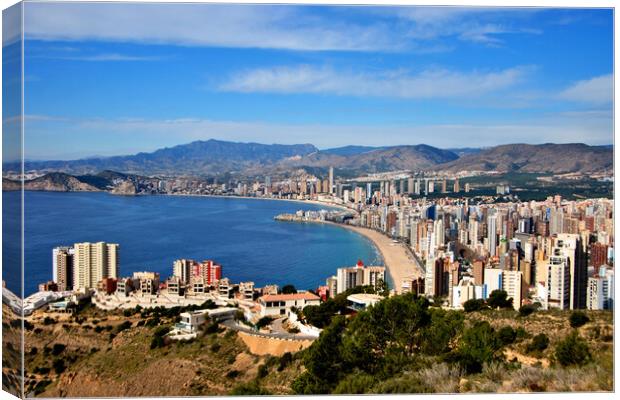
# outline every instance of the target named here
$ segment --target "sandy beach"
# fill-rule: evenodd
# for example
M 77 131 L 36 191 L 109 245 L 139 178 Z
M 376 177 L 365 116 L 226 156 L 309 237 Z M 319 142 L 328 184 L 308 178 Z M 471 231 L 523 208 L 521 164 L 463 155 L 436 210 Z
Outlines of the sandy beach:
M 414 258 L 404 244 L 394 241 L 382 233 L 366 228 L 343 224 L 331 223 L 330 224 L 352 230 L 364 236 L 373 242 L 381 254 L 388 272 L 392 279 L 394 286 L 394 290 L 399 295 L 402 291 L 402 281 L 405 279 L 424 277 L 424 273 L 422 268 Z

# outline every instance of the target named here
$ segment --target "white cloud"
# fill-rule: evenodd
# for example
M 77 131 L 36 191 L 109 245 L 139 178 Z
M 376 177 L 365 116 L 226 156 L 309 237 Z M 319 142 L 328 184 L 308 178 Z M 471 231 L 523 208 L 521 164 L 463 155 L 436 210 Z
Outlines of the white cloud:
M 25 22 L 27 38 L 45 40 L 93 40 L 185 45 L 190 46 L 211 46 L 253 48 L 271 48 L 315 51 L 320 50 L 348 50 L 355 51 L 395 49 L 403 45 L 403 41 L 391 35 L 389 25 L 379 23 L 371 25 L 355 24 L 300 12 L 294 7 L 266 5 L 227 5 L 147 3 L 136 4 L 126 3 L 26 3 Z
M 491 72 L 482 72 L 476 71 L 464 73 L 442 69 L 426 70 L 416 74 L 401 70 L 378 73 L 343 71 L 338 71 L 330 67 L 318 67 L 303 65 L 291 67 L 285 66 L 251 70 L 233 75 L 230 80 L 222 84 L 219 89 L 225 91 L 248 93 L 253 92 L 333 94 L 338 95 L 388 97 L 419 99 L 471 97 L 508 88 L 523 80 L 531 68 L 522 66 Z
M 578 102 L 601 104 L 611 103 L 613 100 L 613 93 L 614 83 L 612 74 L 608 74 L 577 82 L 561 92 L 557 97 L 561 99 Z

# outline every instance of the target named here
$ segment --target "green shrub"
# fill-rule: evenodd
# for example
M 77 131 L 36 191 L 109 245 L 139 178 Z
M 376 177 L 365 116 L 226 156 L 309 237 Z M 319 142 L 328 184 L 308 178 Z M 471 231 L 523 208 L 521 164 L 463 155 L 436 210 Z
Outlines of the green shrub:
M 56 359 L 55 361 L 54 359 L 52 366 L 54 370 L 57 374 L 60 374 L 65 371 L 66 367 L 64 360 L 60 359 Z
M 540 333 L 534 337 L 530 343 L 526 347 L 526 353 L 535 353 L 539 354 L 543 352 L 548 347 L 549 343 L 549 338 L 544 333 Z
M 570 326 L 573 328 L 577 328 L 582 326 L 586 324 L 589 320 L 588 316 L 583 312 L 579 311 L 573 311 L 570 316 L 569 319 Z
M 515 342 L 515 341 L 517 337 L 517 333 L 512 327 L 508 326 L 503 326 L 505 327 L 500 328 L 498 332 L 497 332 L 499 340 L 501 341 L 503 345 L 509 345 Z
M 237 386 L 231 390 L 230 395 L 239 396 L 264 395 L 271 395 L 271 393 L 265 389 L 260 386 L 257 381 L 252 381 L 247 383 L 243 383 Z
M 46 316 L 43 320 L 43 325 L 48 325 L 55 324 L 56 322 L 56 320 L 50 317 Z
M 587 364 L 591 359 L 590 351 L 586 342 L 574 331 L 556 345 L 555 350 L 555 359 L 563 366 L 579 365 L 579 366 Z
M 527 303 L 519 308 L 519 314 L 521 317 L 525 317 L 529 315 L 530 315 L 536 311 L 536 307 Z
M 150 349 L 154 349 L 158 348 L 163 347 L 166 345 L 162 336 L 157 336 L 157 335 L 152 338 L 150 346 Z
M 229 379 L 233 379 L 239 376 L 240 375 L 240 371 L 236 370 L 230 370 L 226 375 L 227 378 Z
M 513 308 L 513 299 L 508 297 L 507 292 L 503 290 L 495 290 L 491 292 L 487 301 L 488 306 L 493 309 L 504 308 Z
M 63 344 L 57 343 L 53 345 L 51 352 L 52 355 L 57 356 L 62 353 L 65 349 L 67 347 Z
M 486 302 L 482 299 L 471 299 L 462 304 L 465 312 L 468 313 L 476 311 L 479 311 L 485 308 L 486 308 Z

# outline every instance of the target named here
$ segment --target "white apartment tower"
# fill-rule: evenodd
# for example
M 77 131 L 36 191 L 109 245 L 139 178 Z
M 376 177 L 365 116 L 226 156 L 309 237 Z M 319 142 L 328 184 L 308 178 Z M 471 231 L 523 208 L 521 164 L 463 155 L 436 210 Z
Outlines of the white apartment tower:
M 103 242 L 94 243 L 85 242 L 74 244 L 73 271 L 73 289 L 76 290 L 90 288 L 95 288 L 102 279 L 110 277 L 117 278 L 119 270 L 118 248 L 118 244 L 110 244 Z

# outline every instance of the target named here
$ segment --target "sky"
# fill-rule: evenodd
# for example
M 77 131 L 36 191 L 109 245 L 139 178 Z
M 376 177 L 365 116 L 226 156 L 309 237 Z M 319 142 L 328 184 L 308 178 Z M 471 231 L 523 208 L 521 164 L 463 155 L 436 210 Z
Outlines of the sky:
M 613 12 L 609 9 L 389 7 L 93 3 L 24 3 L 25 142 L 27 159 L 63 159 L 128 154 L 206 139 L 282 144 L 311 143 L 321 149 L 349 145 L 379 146 L 423 143 L 442 148 L 485 147 L 508 143 L 581 142 L 596 145 L 613 143 Z

